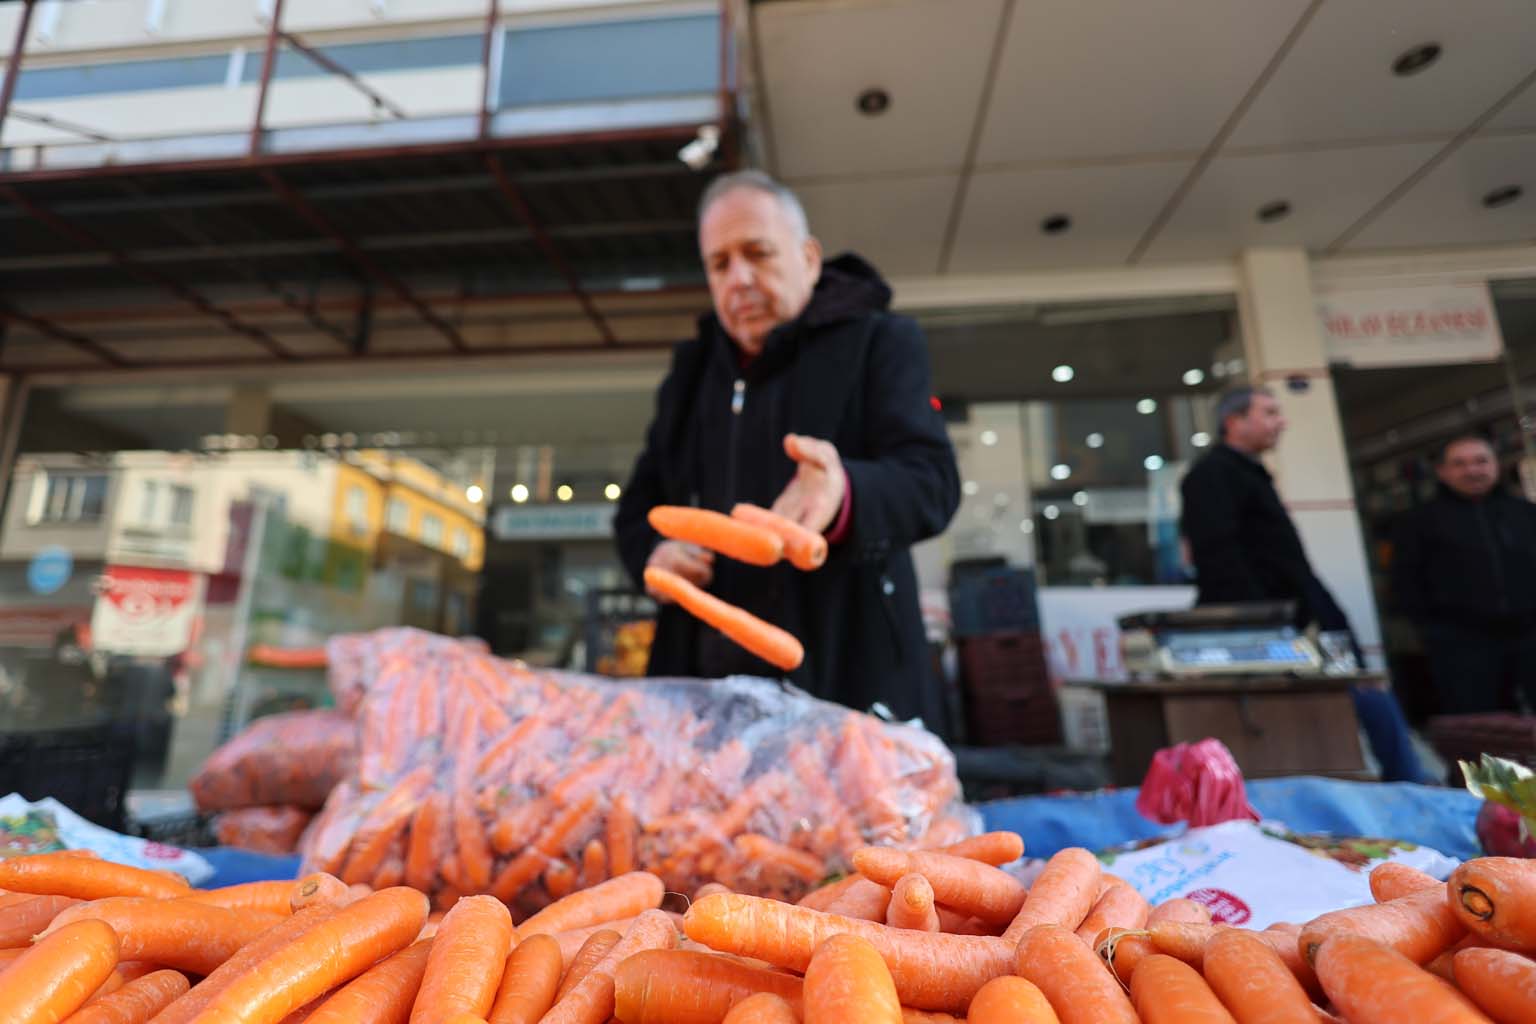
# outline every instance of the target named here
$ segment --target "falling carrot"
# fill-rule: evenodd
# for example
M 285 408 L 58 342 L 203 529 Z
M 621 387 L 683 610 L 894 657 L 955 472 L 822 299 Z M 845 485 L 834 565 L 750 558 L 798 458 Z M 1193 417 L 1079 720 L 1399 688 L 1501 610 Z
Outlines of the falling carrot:
M 111 975 L 119 958 L 117 935 L 101 921 L 87 920 L 67 926 L 42 939 L 15 959 L 4 971 L 4 985 L 0 985 L 0 1020 L 10 1024 L 57 1024 L 82 1006 Z
M 892 888 L 892 894 L 887 911 L 886 922 L 891 927 L 933 932 L 940 931 L 939 916 L 935 907 L 935 896 L 933 888 L 922 874 L 909 874 L 901 877 Z
M 1056 924 L 1074 932 L 1087 916 L 1096 900 L 1101 871 L 1097 858 L 1088 850 L 1073 847 L 1064 849 L 1053 855 L 1030 888 L 1023 907 L 1002 935 L 1005 942 L 1016 944 L 1030 928 L 1043 924 Z
M 1203 972 L 1205 980 L 1239 1024 L 1315 1024 L 1316 1014 L 1311 999 L 1273 948 L 1251 934 L 1239 929 L 1225 929 L 1212 937 L 1205 950 Z
M 739 502 L 732 508 L 731 517 L 736 520 L 766 529 L 778 536 L 782 543 L 784 557 L 796 568 L 803 571 L 813 571 L 825 563 L 828 553 L 828 547 L 825 537 L 787 518 L 755 505 Z
M 1441 1024 L 1489 1024 L 1488 1019 L 1451 985 L 1423 970 L 1407 957 L 1389 947 L 1357 934 L 1340 933 L 1327 936 L 1320 944 L 1315 955 L 1317 975 L 1334 1008 L 1351 1024 L 1399 1024 L 1408 1020 Z
M 169 899 L 190 895 L 191 889 L 185 882 L 154 872 L 91 857 L 80 857 L 71 851 L 39 854 L 0 860 L 0 887 L 15 892 L 62 896 L 83 900 L 95 900 L 110 897 L 134 897 Z
M 1365 937 L 1395 950 L 1418 964 L 1426 963 L 1461 938 L 1466 929 L 1458 918 L 1460 911 L 1448 903 L 1445 892 L 1437 888 L 1424 890 L 1388 902 L 1349 908 L 1324 914 L 1305 925 L 1298 936 L 1298 948 L 1309 963 L 1314 962 L 1317 949 L 1326 938 L 1340 933 Z
M 879 953 L 867 940 L 852 934 L 838 934 L 830 937 L 817 948 L 806 970 L 803 991 L 803 1011 L 806 1024 L 898 1024 L 902 1021 L 901 1004 L 889 969 Z
M 553 1005 L 561 979 L 564 961 L 558 942 L 547 934 L 534 934 L 518 944 L 506 962 L 501 982 L 488 1018 L 489 1024 L 536 1024 Z
M 1451 908 L 1462 925 L 1494 945 L 1522 952 L 1536 951 L 1536 869 L 1536 865 L 1521 858 L 1485 857 L 1465 862 L 1452 872 L 1447 883 Z
M 777 534 L 766 528 L 709 510 L 682 506 L 655 506 L 649 512 L 647 518 L 651 526 L 664 537 L 697 545 L 750 565 L 771 566 L 780 561 L 784 554 L 784 542 Z
M 365 1020 L 372 1024 L 406 1024 L 419 991 L 432 947 L 431 941 L 420 941 L 385 958 L 323 1000 L 307 1019 L 306 1024 L 353 1024 Z
M 1025 902 L 1025 888 L 1019 881 L 1000 869 L 975 861 L 940 853 L 898 850 L 886 847 L 866 847 L 855 852 L 852 859 L 856 870 L 878 884 L 893 885 L 903 876 L 910 873 L 921 874 L 931 884 L 936 902 L 991 923 L 1002 925 L 1013 920 Z
M 793 1007 L 781 997 L 772 993 L 762 992 L 750 996 L 733 1006 L 722 1019 L 722 1024 L 799 1024 L 800 1020 Z
M 66 1019 L 65 1024 L 144 1024 L 189 990 L 189 982 L 182 973 L 172 970 L 159 970 L 129 982 L 116 991 L 90 1003 Z
M 1016 973 L 1037 986 L 1057 1013 L 1062 1024 L 1140 1024 L 1130 1000 L 1112 976 L 1104 970 L 1096 956 L 1072 931 L 1061 925 L 1047 924 L 1030 929 L 1019 944 L 1017 952 Z
M 516 930 L 520 939 L 540 933 L 550 934 L 635 916 L 646 910 L 659 907 L 665 892 L 665 885 L 659 877 L 648 872 L 631 872 L 569 896 L 546 907 L 523 922 Z
M 1465 995 L 1490 1016 L 1501 1022 L 1528 1022 L 1536 1019 L 1536 963 L 1511 951 L 1487 948 L 1469 948 L 1456 953 L 1452 962 L 1455 983 Z
M 192 901 L 225 908 L 231 910 L 251 910 L 285 916 L 292 912 L 291 902 L 297 884 L 291 881 L 258 881 L 209 890 L 192 891 L 181 898 Z
M 638 916 L 624 936 L 596 966 L 542 1018 L 541 1024 L 603 1024 L 612 1014 L 615 1007 L 615 970 L 624 960 L 644 950 L 670 948 L 676 943 L 676 929 L 670 916 L 659 910 L 647 910 Z
M 1131 981 L 1131 995 L 1135 1010 L 1145 1024 L 1237 1024 L 1234 1019 L 1197 971 L 1181 960 L 1162 954 L 1153 954 L 1139 965 Z
M 1423 890 L 1444 886 L 1445 883 L 1422 871 L 1398 862 L 1386 861 L 1370 871 L 1369 882 L 1372 895 L 1376 902 L 1382 903 Z
M 620 933 L 611 929 L 603 929 L 592 934 L 573 958 L 562 979 L 554 1001 L 558 1003 L 565 995 L 585 978 L 597 964 L 601 962 L 622 938 Z
M 1131 886 L 1122 880 L 1106 876 L 1110 882 L 1076 932 L 1085 942 L 1094 943 L 1103 931 L 1110 928 L 1141 929 L 1146 925 L 1151 909 L 1145 898 Z
M 107 923 L 119 937 L 122 959 L 150 962 L 202 975 L 211 974 L 238 950 L 284 918 L 259 911 L 236 911 L 183 899 L 150 900 L 134 897 L 112 897 L 75 905 L 58 915 L 42 934 L 47 935 L 78 921 L 93 919 Z
M 1021 977 L 1011 975 L 994 979 L 983 986 L 972 1001 L 967 1012 L 966 1024 L 1060 1024 L 1059 1018 L 1042 991 L 1033 983 Z
M 410 1018 L 411 1024 L 431 1024 L 456 1012 L 485 1016 L 492 1006 L 514 938 L 511 917 L 507 907 L 493 896 L 466 896 L 446 913 L 433 940 L 426 968 Z
M 646 567 L 644 574 L 646 586 L 658 595 L 671 599 L 700 620 L 716 629 L 748 651 L 782 670 L 791 671 L 799 667 L 804 658 L 804 650 L 799 640 L 786 631 L 763 620 L 700 589 L 678 575 L 657 567 Z

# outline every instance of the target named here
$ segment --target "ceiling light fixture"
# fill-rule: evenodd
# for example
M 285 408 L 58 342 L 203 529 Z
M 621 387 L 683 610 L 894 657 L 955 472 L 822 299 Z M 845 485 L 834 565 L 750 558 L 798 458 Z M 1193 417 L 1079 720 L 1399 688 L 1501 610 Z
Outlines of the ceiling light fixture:
M 981 444 L 988 447 L 995 446 L 998 442 L 999 438 L 995 431 L 989 429 L 981 432 L 979 440 Z
M 1204 431 L 1200 431 L 1193 434 L 1190 439 L 1191 443 L 1194 447 L 1201 448 L 1209 446 L 1211 439 L 1210 434 Z
M 1154 454 L 1144 458 L 1144 467 L 1149 471 L 1156 471 L 1164 467 L 1165 461 L 1160 455 Z
M 1072 221 L 1070 217 L 1064 214 L 1055 214 L 1045 218 L 1041 223 L 1041 231 L 1048 235 L 1057 235 L 1068 231 L 1072 225 Z
M 617 501 L 621 495 L 622 491 L 620 485 L 616 483 L 608 483 L 604 490 L 605 497 L 610 501 Z
M 510 497 L 512 501 L 519 504 L 524 503 L 529 499 L 530 495 L 529 488 L 525 485 L 520 483 L 512 486 L 510 490 Z
M 1056 520 L 1060 514 L 1060 509 L 1055 505 L 1046 505 L 1042 512 L 1043 516 L 1048 520 Z
M 1135 407 L 1137 412 L 1143 415 L 1149 415 L 1155 413 L 1158 408 L 1158 404 L 1156 400 L 1151 398 L 1143 398 L 1137 402 Z
M 1523 186 L 1513 184 L 1493 189 L 1482 198 L 1482 204 L 1485 208 L 1494 209 L 1509 205 L 1519 200 L 1523 195 Z
M 1182 375 L 1182 382 L 1187 386 L 1193 387 L 1199 385 L 1205 381 L 1205 372 L 1199 368 L 1191 368 Z
M 568 502 L 572 500 L 574 493 L 572 487 L 562 483 L 556 490 L 556 496 L 559 501 L 564 502 Z
M 1103 447 L 1105 443 L 1105 438 L 1103 434 L 1098 432 L 1093 432 L 1086 436 L 1086 445 L 1092 449 L 1098 449 Z
M 1089 497 L 1086 491 L 1079 490 L 1072 495 L 1072 500 L 1073 504 L 1079 507 L 1085 507 L 1089 501 Z
M 1260 206 L 1256 215 L 1258 220 L 1263 223 L 1274 223 L 1287 217 L 1292 211 L 1291 204 L 1285 200 L 1276 200 Z
M 891 104 L 890 94 L 884 88 L 872 87 L 859 93 L 856 99 L 856 107 L 861 114 L 872 117 L 882 114 L 888 110 Z
M 965 496 L 973 496 L 979 493 L 979 485 L 976 481 L 968 480 L 962 484 L 962 490 Z
M 466 498 L 470 503 L 477 504 L 481 501 L 484 496 L 483 490 L 479 485 L 473 484 L 467 487 L 465 493 Z
M 1439 44 L 1431 42 L 1416 46 L 1406 51 L 1394 60 L 1391 67 L 1393 73 L 1400 77 L 1407 77 L 1420 73 L 1436 63 L 1443 51 Z
M 1071 467 L 1064 463 L 1053 465 L 1050 471 L 1050 475 L 1053 480 L 1062 481 L 1067 480 L 1071 475 Z
M 719 145 L 720 135 L 719 127 L 710 123 L 699 127 L 695 138 L 680 149 L 677 154 L 678 158 L 693 171 L 702 171 L 708 167 Z
M 1053 368 L 1051 375 L 1054 382 L 1061 383 L 1066 383 L 1072 381 L 1075 376 L 1075 371 L 1073 367 L 1069 365 L 1063 364 Z

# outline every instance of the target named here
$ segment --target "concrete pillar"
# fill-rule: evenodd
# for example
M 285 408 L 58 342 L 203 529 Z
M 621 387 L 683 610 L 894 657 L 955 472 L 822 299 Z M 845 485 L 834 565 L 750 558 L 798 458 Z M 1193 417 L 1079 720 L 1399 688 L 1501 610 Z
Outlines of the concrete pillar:
M 1246 249 L 1239 258 L 1241 281 L 1239 304 L 1248 380 L 1275 391 L 1289 425 L 1278 447 L 1266 460 L 1305 546 L 1313 568 L 1345 610 L 1372 667 L 1382 665 L 1380 627 L 1335 394 L 1318 319 L 1310 265 L 1305 251 L 1299 248 Z
M 264 384 L 240 384 L 233 389 L 225 413 L 225 433 L 261 437 L 272 432 L 272 405 L 270 393 Z

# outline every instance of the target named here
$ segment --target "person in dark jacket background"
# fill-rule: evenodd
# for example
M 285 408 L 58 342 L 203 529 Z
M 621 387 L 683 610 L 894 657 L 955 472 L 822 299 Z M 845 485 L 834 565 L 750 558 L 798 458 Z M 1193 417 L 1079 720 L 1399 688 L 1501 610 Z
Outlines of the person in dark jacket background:
M 1453 714 L 1515 709 L 1516 691 L 1536 710 L 1536 506 L 1505 491 L 1499 484 L 1498 462 L 1492 444 L 1480 437 L 1463 435 L 1446 443 L 1437 466 L 1438 496 L 1403 517 L 1393 539 L 1392 586 L 1397 608 L 1413 621 L 1423 640 L 1442 713 Z
M 1298 629 L 1314 624 L 1322 631 L 1351 632 L 1347 616 L 1313 570 L 1296 529 L 1260 456 L 1277 445 L 1286 425 L 1277 399 L 1266 388 L 1238 387 L 1223 394 L 1218 403 L 1219 443 L 1190 469 L 1181 483 L 1182 506 L 1181 531 L 1189 545 L 1196 573 L 1197 604 L 1279 601 L 1295 602 Z M 1429 781 L 1421 770 L 1401 708 L 1391 692 L 1356 686 L 1350 690 L 1358 717 L 1387 781 Z
M 796 197 L 769 177 L 749 170 L 717 178 L 701 198 L 699 238 L 714 310 L 700 319 L 697 337 L 676 347 L 648 435 L 616 513 L 615 532 L 621 559 L 638 584 L 648 564 L 666 568 L 799 637 L 807 656 L 790 680 L 816 696 L 862 710 L 881 702 L 899 718 L 921 717 L 940 736 L 947 730 L 942 691 L 928 655 L 909 547 L 944 530 L 960 502 L 958 470 L 942 417 L 933 401 L 926 343 L 915 322 L 887 311 L 892 294 L 875 269 L 854 254 L 824 261 Z M 737 501 L 763 505 L 827 535 L 830 551 L 826 565 L 808 574 L 788 566 L 752 567 L 658 536 L 645 517 L 656 504 L 687 505 L 728 512 Z M 648 673 L 713 678 L 740 673 L 777 677 L 782 674 L 673 605 L 661 608 Z

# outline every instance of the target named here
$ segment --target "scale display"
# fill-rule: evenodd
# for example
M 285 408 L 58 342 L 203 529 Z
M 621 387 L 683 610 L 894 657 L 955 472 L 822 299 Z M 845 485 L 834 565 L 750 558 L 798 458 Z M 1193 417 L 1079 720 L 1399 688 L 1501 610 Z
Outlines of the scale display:
M 1291 627 L 1245 630 L 1185 631 L 1164 631 L 1156 638 L 1167 670 L 1191 672 L 1223 670 L 1234 671 L 1305 669 L 1316 666 L 1318 659 L 1314 647 Z

